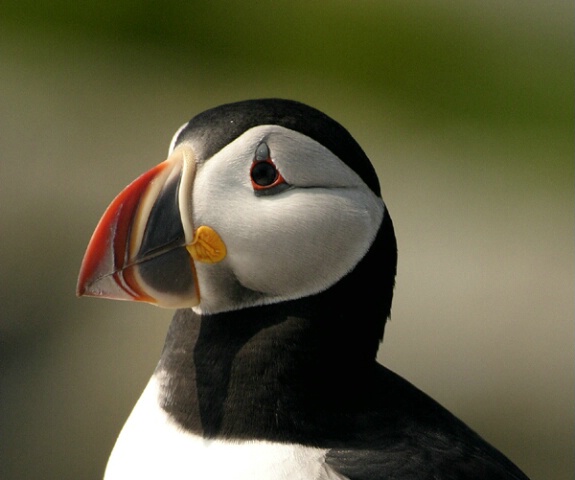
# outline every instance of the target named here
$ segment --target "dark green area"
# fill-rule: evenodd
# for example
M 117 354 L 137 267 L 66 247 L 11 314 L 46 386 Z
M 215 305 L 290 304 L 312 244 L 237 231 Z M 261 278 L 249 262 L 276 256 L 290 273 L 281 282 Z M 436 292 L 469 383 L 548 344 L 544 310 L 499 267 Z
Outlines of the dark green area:
M 286 1 L 268 2 L 149 1 L 133 2 L 124 0 L 113 2 L 12 2 L 0 8 L 0 23 L 39 34 L 54 33 L 74 39 L 89 39 L 131 45 L 138 49 L 148 49 L 187 66 L 198 59 L 227 66 L 235 71 L 251 71 L 256 79 L 261 72 L 299 70 L 351 84 L 370 91 L 372 96 L 390 96 L 415 109 L 421 118 L 446 119 L 486 123 L 495 128 L 538 128 L 543 124 L 551 130 L 572 131 L 573 79 L 573 39 L 569 28 L 556 28 L 567 24 L 572 13 L 561 4 L 549 7 L 543 16 L 509 11 L 510 5 L 493 5 L 495 12 L 486 7 L 475 11 L 467 5 L 430 2 L 322 2 Z M 517 5 L 513 8 L 528 9 L 529 5 Z

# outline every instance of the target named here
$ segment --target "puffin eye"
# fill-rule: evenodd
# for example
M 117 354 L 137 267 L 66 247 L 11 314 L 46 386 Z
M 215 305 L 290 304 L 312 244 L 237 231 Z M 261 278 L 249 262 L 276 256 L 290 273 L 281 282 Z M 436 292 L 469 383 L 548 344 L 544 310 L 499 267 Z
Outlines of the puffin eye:
M 251 171 L 251 178 L 255 188 L 264 188 L 272 186 L 276 181 L 278 179 L 279 173 L 277 169 L 274 164 L 270 161 L 257 161 L 252 164 Z
M 257 194 L 271 193 L 267 191 L 271 189 L 275 191 L 277 187 L 282 186 L 287 187 L 287 184 L 275 165 L 271 159 L 269 147 L 265 142 L 261 142 L 256 149 L 250 172 L 252 186 Z

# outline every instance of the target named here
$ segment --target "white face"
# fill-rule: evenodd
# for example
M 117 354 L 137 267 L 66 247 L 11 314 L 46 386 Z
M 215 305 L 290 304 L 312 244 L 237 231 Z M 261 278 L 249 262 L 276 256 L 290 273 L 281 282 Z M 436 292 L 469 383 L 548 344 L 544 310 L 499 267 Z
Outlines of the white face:
M 196 263 L 201 301 L 196 310 L 203 313 L 212 313 L 297 298 L 317 293 L 333 285 L 354 267 L 368 250 L 381 224 L 385 207 L 382 200 L 373 193 L 355 172 L 319 143 L 300 133 L 273 124 L 251 128 L 208 160 L 196 166 L 188 205 L 180 211 L 193 212 L 191 222 L 196 228 L 202 225 L 209 226 L 219 234 L 227 249 L 227 257 L 218 264 Z M 257 149 L 263 141 L 267 146 L 271 160 L 289 187 L 270 189 L 261 195 L 255 193 L 250 173 Z M 190 179 L 183 177 L 184 184 Z

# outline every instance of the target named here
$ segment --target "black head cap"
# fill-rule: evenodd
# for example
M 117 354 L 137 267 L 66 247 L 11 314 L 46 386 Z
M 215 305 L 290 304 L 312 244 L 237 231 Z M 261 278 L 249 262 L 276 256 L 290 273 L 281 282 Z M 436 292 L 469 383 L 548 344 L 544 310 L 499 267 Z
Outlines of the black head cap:
M 328 149 L 357 173 L 373 192 L 380 196 L 380 187 L 374 168 L 363 150 L 344 127 L 328 116 L 316 109 L 296 101 L 279 99 L 256 99 L 222 105 L 203 112 L 192 118 L 179 134 L 176 140 L 176 144 L 188 139 L 196 141 L 198 161 L 208 159 L 247 130 L 260 125 L 278 125 L 301 133 L 313 139 Z
M 379 181 L 370 161 L 360 146 L 343 126 L 328 116 L 316 109 L 295 101 L 279 99 L 257 99 L 222 105 L 206 111 L 192 118 L 176 137 L 175 144 L 188 140 L 194 141 L 195 152 L 199 161 L 206 160 L 251 128 L 261 125 L 278 125 L 301 133 L 322 144 L 353 170 L 375 194 L 381 197 Z M 322 309 L 323 316 L 334 319 L 341 318 L 337 324 L 348 326 L 346 319 L 354 318 L 364 324 L 363 328 L 345 328 L 342 333 L 348 346 L 355 344 L 365 357 L 372 358 L 376 355 L 379 342 L 382 338 L 386 321 L 390 314 L 397 263 L 397 248 L 392 221 L 386 208 L 381 227 L 369 251 L 356 267 L 333 287 L 317 295 L 292 302 L 298 309 L 303 303 L 306 310 Z M 352 302 L 341 301 L 350 298 L 356 300 Z M 328 329 L 334 332 L 334 324 Z M 332 309 L 327 315 L 325 308 Z

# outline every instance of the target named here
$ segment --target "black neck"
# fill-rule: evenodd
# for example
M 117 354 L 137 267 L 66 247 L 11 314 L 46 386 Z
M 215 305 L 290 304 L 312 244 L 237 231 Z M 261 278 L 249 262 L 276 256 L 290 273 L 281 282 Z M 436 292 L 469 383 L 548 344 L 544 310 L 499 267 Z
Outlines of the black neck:
M 336 440 L 350 430 L 344 418 L 365 407 L 364 399 L 370 396 L 361 392 L 366 378 L 375 367 L 375 358 L 391 302 L 395 269 L 395 242 L 393 238 L 390 260 L 379 255 L 382 245 L 376 245 L 352 272 L 330 289 L 317 295 L 283 303 L 211 315 L 200 316 L 189 310 L 179 310 L 173 319 L 156 373 L 162 383 L 161 406 L 185 429 L 209 437 L 241 438 L 245 436 L 290 441 L 329 435 Z M 375 242 L 389 242 L 389 233 L 384 227 L 392 228 L 390 222 L 385 221 Z

